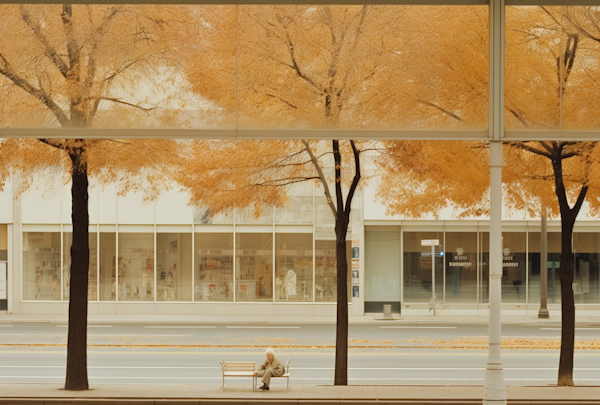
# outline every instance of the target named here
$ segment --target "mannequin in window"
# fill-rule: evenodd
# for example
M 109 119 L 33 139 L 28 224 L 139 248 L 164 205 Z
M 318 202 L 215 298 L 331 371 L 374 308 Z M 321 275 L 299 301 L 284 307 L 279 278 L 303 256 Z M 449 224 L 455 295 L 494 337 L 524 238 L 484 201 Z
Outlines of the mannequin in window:
M 285 278 L 285 282 L 286 296 L 289 299 L 291 295 L 292 296 L 296 296 L 296 274 L 291 268 L 287 273 Z

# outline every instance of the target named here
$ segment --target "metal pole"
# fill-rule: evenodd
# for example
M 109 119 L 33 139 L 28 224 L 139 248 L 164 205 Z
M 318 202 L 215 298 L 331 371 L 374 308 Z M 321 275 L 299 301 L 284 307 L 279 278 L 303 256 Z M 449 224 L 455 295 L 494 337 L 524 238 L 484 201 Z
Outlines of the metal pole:
M 435 290 L 435 286 L 436 282 L 435 277 L 435 247 L 433 244 L 431 247 L 432 268 L 432 304 L 433 314 L 435 317 L 436 313 L 436 305 L 435 298 L 436 300 Z
M 506 392 L 501 353 L 501 288 L 502 266 L 502 169 L 502 142 L 490 142 L 490 170 L 491 174 L 490 191 L 490 220 L 489 283 L 489 345 L 486 372 L 484 404 L 506 404 Z
M 547 257 L 547 210 L 545 205 L 542 205 L 541 218 L 541 223 L 540 264 L 540 309 L 538 313 L 538 318 L 549 318 L 549 313 L 547 307 L 547 272 L 548 268 L 547 266 L 548 262 Z
M 490 32 L 489 37 L 489 127 L 490 149 L 489 155 L 490 175 L 490 238 L 489 261 L 489 344 L 483 405 L 506 405 L 507 401 L 503 368 L 501 356 L 501 287 L 502 265 L 502 172 L 503 159 L 502 140 L 504 134 L 504 66 L 505 0 L 490 0 L 489 9 Z

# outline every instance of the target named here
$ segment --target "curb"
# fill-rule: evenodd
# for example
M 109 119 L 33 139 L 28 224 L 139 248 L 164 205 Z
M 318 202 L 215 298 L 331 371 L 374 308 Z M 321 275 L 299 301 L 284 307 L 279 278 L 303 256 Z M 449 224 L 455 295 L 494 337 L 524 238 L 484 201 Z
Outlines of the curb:
M 374 400 L 362 399 L 357 400 L 347 399 L 330 400 L 324 399 L 267 399 L 253 400 L 240 398 L 236 399 L 132 399 L 123 398 L 119 399 L 83 398 L 0 398 L 0 405 L 10 405 L 14 404 L 25 405 L 53 405 L 74 404 L 97 405 L 230 405 L 258 405 L 262 404 L 301 405 L 340 405 L 344 404 L 359 405 L 371 405 L 375 404 L 386 405 L 462 405 L 481 404 L 482 399 L 429 399 L 425 400 L 415 399 L 394 399 Z M 513 405 L 600 405 L 600 400 L 533 400 L 508 399 L 507 403 Z

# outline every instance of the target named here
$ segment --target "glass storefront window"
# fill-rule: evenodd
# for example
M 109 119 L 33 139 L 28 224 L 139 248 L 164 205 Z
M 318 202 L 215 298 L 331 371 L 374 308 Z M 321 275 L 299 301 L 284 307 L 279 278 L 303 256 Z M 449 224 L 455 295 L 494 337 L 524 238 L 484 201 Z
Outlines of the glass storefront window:
M 118 245 L 119 252 L 118 263 L 119 280 L 118 283 L 118 301 L 153 301 L 154 275 L 154 234 L 136 233 L 120 233 Z
M 435 239 L 439 240 L 440 244 L 443 242 L 443 232 L 404 232 L 403 237 L 403 247 L 404 275 L 403 279 L 404 299 L 405 302 L 429 302 L 432 297 L 432 265 L 431 248 L 428 246 L 421 246 L 421 241 L 426 239 L 430 240 Z M 443 289 L 443 258 L 435 256 L 435 284 L 436 300 L 440 302 Z M 443 246 L 437 246 L 436 252 L 442 252 Z
M 377 306 L 372 312 L 384 312 L 376 303 L 400 303 L 400 270 L 401 264 L 400 227 L 394 226 L 379 226 L 377 227 L 366 227 L 365 232 L 365 248 L 366 254 L 365 261 L 365 306 L 366 310 L 373 306 Z
M 315 280 L 316 302 L 337 302 L 337 268 L 336 245 L 335 240 L 315 240 Z M 348 268 L 347 276 L 348 302 L 351 302 L 351 265 L 352 261 L 351 254 L 351 241 L 346 241 L 346 253 Z
M 592 303 L 596 304 L 600 303 L 600 234 L 596 233 L 574 233 L 573 238 L 573 247 L 575 258 L 575 274 L 573 286 L 575 303 Z
M 100 233 L 100 243 L 99 266 L 100 283 L 99 288 L 100 294 L 99 301 L 115 301 L 116 297 L 116 265 L 117 261 L 116 254 L 116 233 Z
M 95 233 L 89 233 L 89 264 L 88 287 L 88 301 L 97 301 L 97 286 L 98 282 L 97 277 L 97 234 Z M 64 300 L 68 300 L 70 292 L 70 278 L 71 256 L 70 251 L 73 237 L 71 232 L 63 232 L 63 294 Z
M 477 232 L 446 232 L 445 237 L 445 244 L 446 278 L 445 302 L 458 302 L 473 303 L 477 302 L 477 284 L 478 280 L 477 249 Z
M 511 303 L 522 303 L 526 302 L 526 232 L 503 232 L 503 269 L 501 282 L 502 286 L 502 302 Z
M 206 234 L 195 234 L 196 263 L 194 290 L 194 299 L 197 301 L 233 301 L 233 233 L 206 233 Z
M 156 239 L 157 241 L 157 270 L 156 275 L 157 297 L 157 301 L 191 301 L 192 293 L 192 237 L 190 233 L 157 233 Z
M 561 245 L 561 232 L 548 232 L 548 236 L 547 245 L 548 249 L 547 264 L 547 286 L 548 303 L 561 303 L 561 293 L 559 273 Z M 529 252 L 529 303 L 533 304 L 540 302 L 540 266 L 541 257 L 540 252 L 541 232 L 531 232 L 528 234 L 529 240 L 529 244 L 528 248 Z
M 23 300 L 59 301 L 61 297 L 61 236 L 60 232 L 25 232 L 23 236 Z
M 313 241 L 312 234 L 276 234 L 276 260 L 275 301 L 297 301 L 312 302 L 313 264 L 313 258 L 312 245 Z
M 272 301 L 273 295 L 273 234 L 249 233 L 238 233 L 236 236 L 236 301 Z

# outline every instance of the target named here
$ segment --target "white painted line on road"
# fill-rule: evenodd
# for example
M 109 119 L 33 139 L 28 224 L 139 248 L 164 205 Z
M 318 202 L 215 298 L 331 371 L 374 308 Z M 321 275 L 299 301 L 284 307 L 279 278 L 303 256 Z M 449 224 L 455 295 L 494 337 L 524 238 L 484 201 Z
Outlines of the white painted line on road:
M 563 329 L 559 328 L 540 328 L 540 330 L 553 331 L 559 331 Z M 575 328 L 576 331 L 587 330 L 600 330 L 600 328 Z
M 140 335 L 118 334 L 119 335 L 111 334 L 113 335 L 105 334 L 100 335 L 96 334 L 97 335 L 88 334 L 87 337 L 111 337 L 115 338 L 130 337 L 181 337 L 192 336 L 191 334 L 185 335 L 148 335 L 150 334 Z M 0 336 L 49 336 L 47 337 L 54 336 L 67 336 L 67 334 L 45 333 L 38 333 L 36 334 L 0 334 Z
M 164 329 L 212 329 L 217 327 L 215 326 L 145 326 L 145 328 Z
M 222 380 L 222 377 L 173 377 L 159 376 L 155 377 L 147 376 L 133 377 L 135 376 L 89 376 L 90 379 L 117 380 L 204 380 Z M 382 377 L 380 378 L 348 378 L 348 380 L 357 381 L 484 381 L 484 378 L 420 378 L 410 377 L 404 378 Z M 57 379 L 64 380 L 64 376 L 0 376 L 0 381 L 2 378 L 13 379 Z M 305 378 L 291 377 L 290 380 L 323 380 L 330 381 L 334 379 L 330 377 L 318 378 L 320 377 L 309 377 Z M 518 379 L 506 379 L 506 381 L 555 381 L 557 378 L 537 379 L 526 379 L 520 378 Z M 600 379 L 573 379 L 576 381 L 600 381 Z
M 226 328 L 243 329 L 298 329 L 301 327 L 297 326 L 226 326 Z
M 485 367 L 476 368 L 472 367 L 455 368 L 449 367 L 445 368 L 409 367 L 401 367 L 397 368 L 391 367 L 373 368 L 367 367 L 359 368 L 347 368 L 350 370 L 392 371 L 482 371 L 486 369 Z M 200 370 L 204 370 L 221 369 L 221 367 L 179 366 L 88 366 L 88 369 L 165 369 Z M 2 365 L 2 368 L 31 369 L 46 369 L 53 368 L 64 369 L 66 365 Z M 557 367 L 535 368 L 525 368 L 504 368 L 505 371 L 556 371 Z M 295 370 L 334 370 L 334 367 L 294 367 Z M 574 368 L 574 371 L 600 371 L 600 368 Z
M 380 328 L 391 329 L 457 329 L 457 327 L 446 327 L 420 326 L 380 326 Z
M 110 325 L 88 325 L 87 328 L 111 328 L 114 326 Z M 68 325 L 56 325 L 57 327 L 68 328 Z
M 0 327 L 13 327 L 13 325 L 0 325 Z

